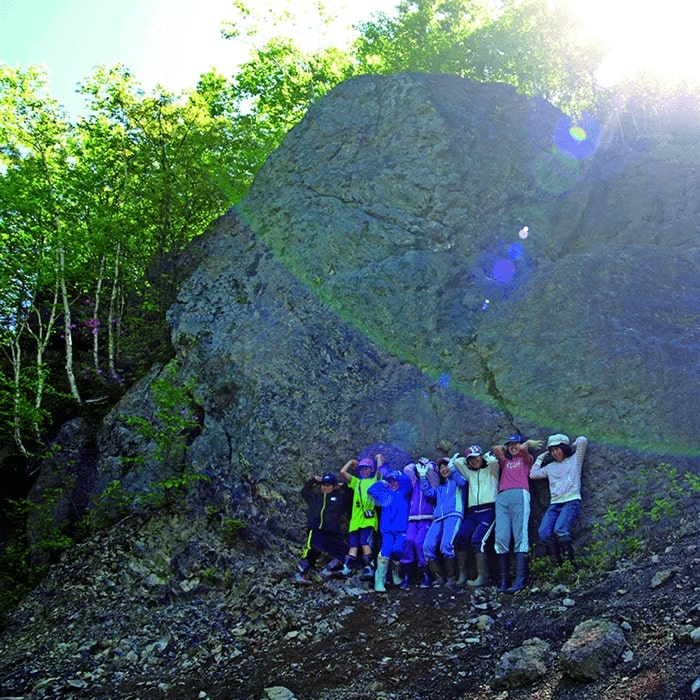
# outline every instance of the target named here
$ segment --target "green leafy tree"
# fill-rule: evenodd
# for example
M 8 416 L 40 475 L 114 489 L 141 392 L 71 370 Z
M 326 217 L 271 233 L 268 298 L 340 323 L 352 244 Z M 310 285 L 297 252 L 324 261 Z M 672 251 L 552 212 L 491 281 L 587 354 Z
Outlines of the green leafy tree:
M 91 116 L 80 124 L 80 133 L 95 155 L 108 148 L 112 152 L 107 169 L 96 160 L 91 165 L 102 170 L 106 181 L 102 192 L 95 192 L 102 200 L 96 202 L 96 213 L 109 223 L 107 228 L 118 227 L 122 273 L 135 282 L 149 268 L 150 276 L 144 302 L 161 310 L 173 296 L 173 280 L 170 271 L 172 257 L 182 251 L 193 236 L 203 231 L 212 219 L 223 212 L 230 204 L 229 174 L 222 164 L 227 150 L 221 132 L 204 99 L 195 92 L 184 96 L 177 96 L 160 89 L 150 96 L 145 96 L 132 76 L 123 66 L 111 70 L 99 69 L 82 89 L 92 110 Z
M 483 0 L 401 0 L 395 17 L 381 12 L 377 18 L 360 24 L 361 34 L 354 47 L 356 61 L 360 72 L 391 73 L 405 71 L 455 74 L 475 80 L 490 82 L 509 82 L 524 94 L 540 96 L 563 108 L 592 108 L 595 95 L 594 72 L 601 58 L 600 48 L 579 38 L 579 23 L 563 3 L 538 0 L 508 0 L 497 6 Z
M 67 253 L 71 246 L 70 203 L 62 190 L 64 173 L 69 166 L 70 134 L 61 109 L 47 94 L 45 76 L 38 69 L 20 70 L 0 65 L 0 165 L 3 171 L 0 186 L 0 258 L 3 262 L 0 280 L 0 337 L 6 360 L 1 377 L 13 395 L 10 422 L 15 443 L 22 454 L 29 455 L 32 450 L 25 442 L 24 431 L 29 424 L 37 441 L 40 437 L 48 369 L 45 354 L 60 313 L 62 317 L 66 375 L 71 392 L 76 400 L 80 398 L 73 370 L 72 342 L 73 332 L 67 281 L 70 264 Z
M 603 57 L 602 46 L 584 37 L 580 22 L 574 15 L 570 7 L 560 0 L 545 2 L 541 0 L 508 0 L 502 13 L 492 22 L 479 28 L 464 44 L 472 68 L 469 76 L 484 81 L 496 81 L 511 83 L 523 94 L 542 97 L 568 113 L 576 113 L 584 110 L 599 111 L 601 92 L 596 86 L 595 74 Z
M 120 382 L 124 371 L 139 372 L 141 367 L 154 361 L 152 347 L 168 348 L 163 316 L 174 297 L 178 281 L 174 261 L 189 242 L 227 208 L 248 183 L 236 185 L 230 155 L 242 138 L 239 132 L 235 144 L 226 114 L 216 111 L 216 83 L 210 83 L 204 93 L 192 89 L 178 96 L 160 90 L 146 96 L 126 68 L 100 69 L 81 87 L 91 106 L 91 114 L 72 125 L 46 91 L 46 77 L 40 69 L 16 69 L 0 65 L 0 256 L 3 265 L 0 274 L 0 380 L 5 390 L 0 407 L 1 428 L 14 439 L 18 450 L 28 457 L 42 447 L 46 395 L 69 393 L 77 406 L 109 382 Z M 55 353 L 57 340 L 62 343 L 63 379 L 46 359 L 49 348 Z
M 496 16 L 492 4 L 474 0 L 402 0 L 397 7 L 397 14 L 378 13 L 376 19 L 359 23 L 360 35 L 353 47 L 354 56 L 359 72 L 387 74 L 404 71 L 442 73 L 474 77 L 475 73 L 466 46 L 468 38 L 481 27 L 488 26 Z

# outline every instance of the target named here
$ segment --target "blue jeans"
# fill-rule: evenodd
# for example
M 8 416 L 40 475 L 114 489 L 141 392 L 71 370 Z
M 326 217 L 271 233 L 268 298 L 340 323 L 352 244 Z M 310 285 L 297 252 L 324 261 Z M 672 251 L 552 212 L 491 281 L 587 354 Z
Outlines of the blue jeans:
M 581 506 L 581 499 L 576 499 L 565 503 L 551 504 L 543 516 L 538 531 L 539 539 L 545 541 L 550 541 L 555 537 L 558 539 L 570 540 L 570 530 L 573 523 L 579 515 Z

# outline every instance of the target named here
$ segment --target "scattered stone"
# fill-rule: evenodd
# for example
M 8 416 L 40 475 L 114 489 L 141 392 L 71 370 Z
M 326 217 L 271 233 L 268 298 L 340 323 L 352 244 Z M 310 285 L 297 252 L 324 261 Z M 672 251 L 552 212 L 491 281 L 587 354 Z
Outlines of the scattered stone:
M 495 621 L 493 618 L 488 615 L 480 615 L 477 619 L 475 624 L 476 624 L 477 629 L 482 630 L 487 630 L 491 628 Z
M 577 625 L 572 636 L 563 646 L 560 655 L 560 661 L 564 674 L 578 680 L 594 680 L 602 676 L 607 669 L 618 660 L 626 645 L 626 641 L 622 632 L 618 626 L 606 620 L 587 620 Z
M 547 663 L 551 657 L 549 644 L 537 637 L 524 641 L 522 646 L 507 652 L 502 656 L 497 665 L 493 682 L 491 684 L 494 689 L 513 689 L 527 686 L 546 674 L 547 670 Z
M 550 597 L 556 598 L 559 597 L 565 597 L 571 592 L 568 586 L 562 584 L 558 584 L 553 586 L 549 593 Z
M 665 583 L 676 573 L 676 569 L 666 569 L 656 573 L 653 577 L 651 583 L 651 588 L 653 589 L 657 588 Z
M 264 694 L 262 700 L 295 700 L 296 697 L 292 691 L 285 687 L 281 686 L 274 686 L 264 688 Z

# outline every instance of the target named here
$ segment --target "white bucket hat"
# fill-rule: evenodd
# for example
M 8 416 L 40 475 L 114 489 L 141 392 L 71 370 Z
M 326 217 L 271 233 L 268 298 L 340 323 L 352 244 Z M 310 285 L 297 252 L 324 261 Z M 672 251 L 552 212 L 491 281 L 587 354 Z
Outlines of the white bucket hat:
M 562 434 L 554 434 L 549 437 L 547 443 L 547 449 L 557 446 L 564 445 L 570 446 L 570 440 L 566 435 Z

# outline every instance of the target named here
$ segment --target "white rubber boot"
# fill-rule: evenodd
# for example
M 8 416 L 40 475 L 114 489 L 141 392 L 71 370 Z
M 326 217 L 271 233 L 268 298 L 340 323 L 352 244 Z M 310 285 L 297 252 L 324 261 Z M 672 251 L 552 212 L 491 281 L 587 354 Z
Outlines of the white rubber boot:
M 378 592 L 386 592 L 385 581 L 389 563 L 389 558 L 379 556 L 377 559 L 377 566 L 374 578 L 374 590 Z

